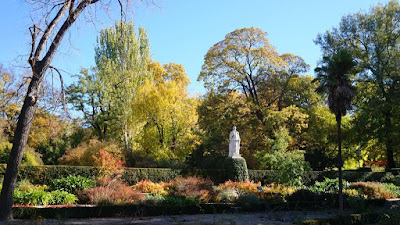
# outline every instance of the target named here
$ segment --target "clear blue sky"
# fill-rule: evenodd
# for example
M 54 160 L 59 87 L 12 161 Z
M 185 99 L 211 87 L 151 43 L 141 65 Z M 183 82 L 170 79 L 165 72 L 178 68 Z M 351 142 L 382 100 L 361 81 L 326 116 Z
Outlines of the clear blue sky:
M 159 7 L 141 5 L 135 9 L 131 17 L 136 26 L 142 26 L 147 30 L 151 45 L 151 54 L 153 59 L 162 63 L 174 62 L 184 65 L 191 82 L 189 90 L 192 94 L 205 92 L 202 84 L 196 81 L 202 65 L 204 56 L 210 47 L 223 39 L 226 34 L 238 28 L 254 26 L 268 32 L 267 38 L 280 54 L 288 52 L 301 56 L 311 67 L 309 74 L 313 75 L 313 69 L 321 56 L 320 49 L 313 42 L 317 34 L 337 26 L 342 16 L 362 10 L 366 11 L 379 2 L 385 3 L 389 0 L 338 0 L 334 1 L 324 0 L 203 0 L 165 0 L 158 1 Z M 0 5 L 0 26 L 1 30 L 0 53 L 0 64 L 6 67 L 27 66 L 26 60 L 29 49 L 30 38 L 28 28 L 31 24 L 30 13 L 31 7 L 22 0 L 1 0 Z M 94 65 L 94 47 L 99 30 L 112 25 L 114 20 L 120 18 L 111 14 L 111 18 L 100 15 L 95 25 L 87 23 L 82 19 L 74 26 L 69 35 L 64 40 L 60 53 L 54 60 L 54 65 L 73 74 L 77 74 L 82 67 L 89 67 Z M 65 73 L 67 83 L 73 82 Z

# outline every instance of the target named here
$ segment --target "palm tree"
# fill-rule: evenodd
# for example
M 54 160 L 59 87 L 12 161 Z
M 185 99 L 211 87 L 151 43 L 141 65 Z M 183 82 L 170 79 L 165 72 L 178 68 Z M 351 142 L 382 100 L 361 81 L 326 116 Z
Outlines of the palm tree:
M 320 63 L 320 66 L 315 69 L 317 76 L 315 80 L 320 82 L 316 92 L 328 94 L 328 105 L 331 112 L 335 114 L 337 123 L 338 135 L 338 158 L 339 180 L 339 210 L 342 215 L 343 211 L 342 169 L 342 157 L 341 144 L 342 140 L 341 133 L 341 122 L 342 116 L 346 115 L 347 111 L 352 109 L 351 102 L 355 95 L 354 88 L 351 82 L 351 73 L 355 67 L 356 64 L 352 56 L 348 50 L 340 49 L 336 53 L 329 57 L 324 57 Z

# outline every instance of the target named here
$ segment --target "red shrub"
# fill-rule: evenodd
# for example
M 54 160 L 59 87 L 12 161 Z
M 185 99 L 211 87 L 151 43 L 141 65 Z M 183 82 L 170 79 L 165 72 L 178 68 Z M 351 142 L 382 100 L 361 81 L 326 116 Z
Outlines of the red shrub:
M 145 196 L 137 190 L 133 190 L 130 186 L 125 185 L 122 181 L 116 178 L 112 179 L 108 177 L 105 177 L 98 180 L 97 182 L 100 186 L 95 187 L 88 190 L 87 193 L 89 200 L 92 204 L 124 204 L 133 203 L 145 200 Z
M 178 177 L 173 180 L 172 180 L 170 184 L 171 192 L 176 196 L 181 197 L 198 199 L 203 202 L 207 202 L 211 199 L 213 192 L 213 187 L 214 183 L 209 179 L 208 178 L 194 177 L 188 177 L 184 178 L 182 177 Z

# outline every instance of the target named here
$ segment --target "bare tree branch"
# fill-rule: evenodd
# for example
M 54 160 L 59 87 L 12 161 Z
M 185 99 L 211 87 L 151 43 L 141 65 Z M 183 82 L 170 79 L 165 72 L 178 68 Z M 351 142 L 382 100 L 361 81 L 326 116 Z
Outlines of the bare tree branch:
M 61 91 L 61 100 L 64 110 L 67 114 L 68 118 L 70 119 L 72 118 L 67 107 L 66 102 L 66 94 L 64 86 L 64 82 L 61 72 L 55 67 L 50 65 L 49 68 L 52 69 L 58 73 L 60 79 Z

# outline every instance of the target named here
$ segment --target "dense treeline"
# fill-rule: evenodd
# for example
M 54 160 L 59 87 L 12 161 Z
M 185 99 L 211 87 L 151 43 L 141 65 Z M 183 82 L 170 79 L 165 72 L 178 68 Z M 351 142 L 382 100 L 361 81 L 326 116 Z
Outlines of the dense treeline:
M 250 169 L 275 169 L 287 166 L 318 170 L 336 168 L 337 147 L 336 118 L 330 111 L 324 96 L 315 92 L 320 83 L 309 74 L 310 66 L 299 56 L 288 53 L 279 53 L 269 42 L 265 31 L 254 27 L 237 29 L 210 48 L 204 58 L 204 63 L 198 78 L 205 85 L 207 92 L 201 97 L 189 95 L 186 89 L 190 82 L 183 66 L 174 62 L 163 65 L 153 60 L 150 55 L 150 42 L 144 28 L 136 29 L 132 23 L 116 22 L 114 26 L 100 31 L 95 50 L 95 65 L 91 68 L 83 68 L 76 81 L 66 88 L 66 101 L 75 118 L 71 119 L 58 111 L 62 96 L 49 89 L 42 92 L 43 100 L 39 106 L 39 111 L 34 120 L 23 162 L 29 165 L 49 164 L 94 165 L 93 158 L 102 150 L 112 154 L 128 166 L 145 167 L 177 167 L 220 168 L 228 152 L 228 134 L 234 124 L 241 135 L 241 152 Z M 341 119 L 344 168 L 355 169 L 361 164 L 395 167 L 400 163 L 400 92 L 400 7 L 398 1 L 391 1 L 385 5 L 378 5 L 369 11 L 344 16 L 337 27 L 318 35 L 315 42 L 322 49 L 322 58 L 330 57 L 342 48 L 350 52 L 356 63 L 350 82 L 356 87 L 352 112 Z M 13 139 L 13 135 L 27 81 L 1 66 L 0 74 L 0 163 L 6 163 Z

